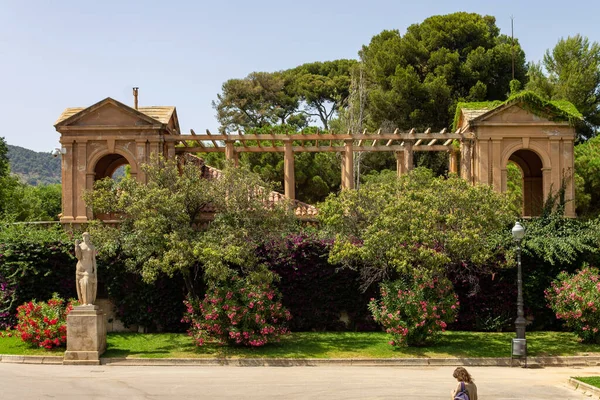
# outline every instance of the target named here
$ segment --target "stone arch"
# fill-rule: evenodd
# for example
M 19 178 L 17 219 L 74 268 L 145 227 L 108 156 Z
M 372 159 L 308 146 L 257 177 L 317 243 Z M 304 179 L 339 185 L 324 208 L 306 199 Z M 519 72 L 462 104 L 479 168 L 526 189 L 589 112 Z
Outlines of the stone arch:
M 119 149 L 115 149 L 111 152 L 107 150 L 100 150 L 92 154 L 88 159 L 87 168 L 86 172 L 88 175 L 92 174 L 95 180 L 101 179 L 107 176 L 111 176 L 118 167 L 125 164 L 129 164 L 131 167 L 131 173 L 133 177 L 138 174 L 138 164 L 136 158 L 130 153 Z
M 540 215 L 542 209 L 545 196 L 544 173 L 545 168 L 543 159 L 538 152 L 530 148 L 524 148 L 521 146 L 508 155 L 503 166 L 505 169 L 508 162 L 514 162 L 520 169 L 522 173 L 523 201 L 523 216 L 535 216 Z

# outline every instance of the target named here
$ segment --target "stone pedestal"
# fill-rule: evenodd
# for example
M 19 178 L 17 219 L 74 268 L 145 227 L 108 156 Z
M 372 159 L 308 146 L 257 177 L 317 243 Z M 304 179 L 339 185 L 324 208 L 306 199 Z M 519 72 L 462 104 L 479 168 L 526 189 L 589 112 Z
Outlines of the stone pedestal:
M 106 321 L 104 312 L 97 306 L 93 305 L 77 306 L 71 311 L 67 317 L 67 348 L 64 358 L 64 364 L 75 365 L 100 365 L 100 356 L 106 349 Z

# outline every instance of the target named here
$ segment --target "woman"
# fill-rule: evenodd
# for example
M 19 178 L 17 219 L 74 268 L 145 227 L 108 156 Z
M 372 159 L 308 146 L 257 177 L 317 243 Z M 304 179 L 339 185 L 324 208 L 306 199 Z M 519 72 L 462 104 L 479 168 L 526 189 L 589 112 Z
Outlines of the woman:
M 477 388 L 472 378 L 465 368 L 461 367 L 457 367 L 453 373 L 453 377 L 457 379 L 458 382 L 457 387 L 453 390 L 451 390 L 451 400 L 464 398 L 459 396 L 458 395 L 462 392 L 466 392 L 468 396 L 469 400 L 477 400 Z

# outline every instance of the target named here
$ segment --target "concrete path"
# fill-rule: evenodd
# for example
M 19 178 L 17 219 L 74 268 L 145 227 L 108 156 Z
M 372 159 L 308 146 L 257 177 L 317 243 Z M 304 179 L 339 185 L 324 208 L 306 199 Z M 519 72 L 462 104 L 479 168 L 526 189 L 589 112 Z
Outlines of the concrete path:
M 453 367 L 202 367 L 193 366 L 169 367 L 67 366 L 14 364 L 0 364 L 0 399 L 9 399 L 141 399 L 400 399 L 404 398 L 427 399 L 449 399 L 449 392 L 456 382 L 452 377 Z M 600 367 L 552 367 L 540 369 L 531 369 L 500 367 L 470 367 L 470 371 L 478 386 L 480 400 L 527 399 L 591 399 L 567 386 L 567 379 L 572 376 L 583 376 L 600 375 Z

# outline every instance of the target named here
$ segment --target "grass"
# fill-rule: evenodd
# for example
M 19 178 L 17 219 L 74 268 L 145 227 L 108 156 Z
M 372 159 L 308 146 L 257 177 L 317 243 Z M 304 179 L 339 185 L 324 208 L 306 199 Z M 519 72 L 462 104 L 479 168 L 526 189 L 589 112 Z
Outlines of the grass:
M 108 349 L 102 357 L 161 358 L 343 358 L 421 358 L 470 357 L 510 357 L 511 343 L 515 333 L 446 332 L 438 343 L 425 347 L 415 347 L 395 349 L 388 344 L 389 337 L 386 333 L 328 332 L 298 332 L 283 338 L 280 343 L 270 344 L 261 348 L 249 348 L 222 346 L 211 344 L 198 348 L 186 334 L 169 334 L 109 333 L 108 338 Z M 600 345 L 581 344 L 574 334 L 561 332 L 528 332 L 528 355 L 533 356 L 553 356 L 600 355 Z M 0 338 L 0 354 L 47 355 L 62 355 L 62 350 L 49 351 L 42 349 L 32 349 L 18 339 L 14 338 Z
M 587 384 L 600 388 L 600 377 L 575 377 L 575 379 L 576 379 Z
M 65 349 L 63 348 L 49 350 L 42 348 L 31 347 L 30 345 L 24 342 L 19 338 L 15 336 L 10 337 L 0 337 L 0 354 L 7 355 L 29 355 L 52 356 L 63 356 Z

